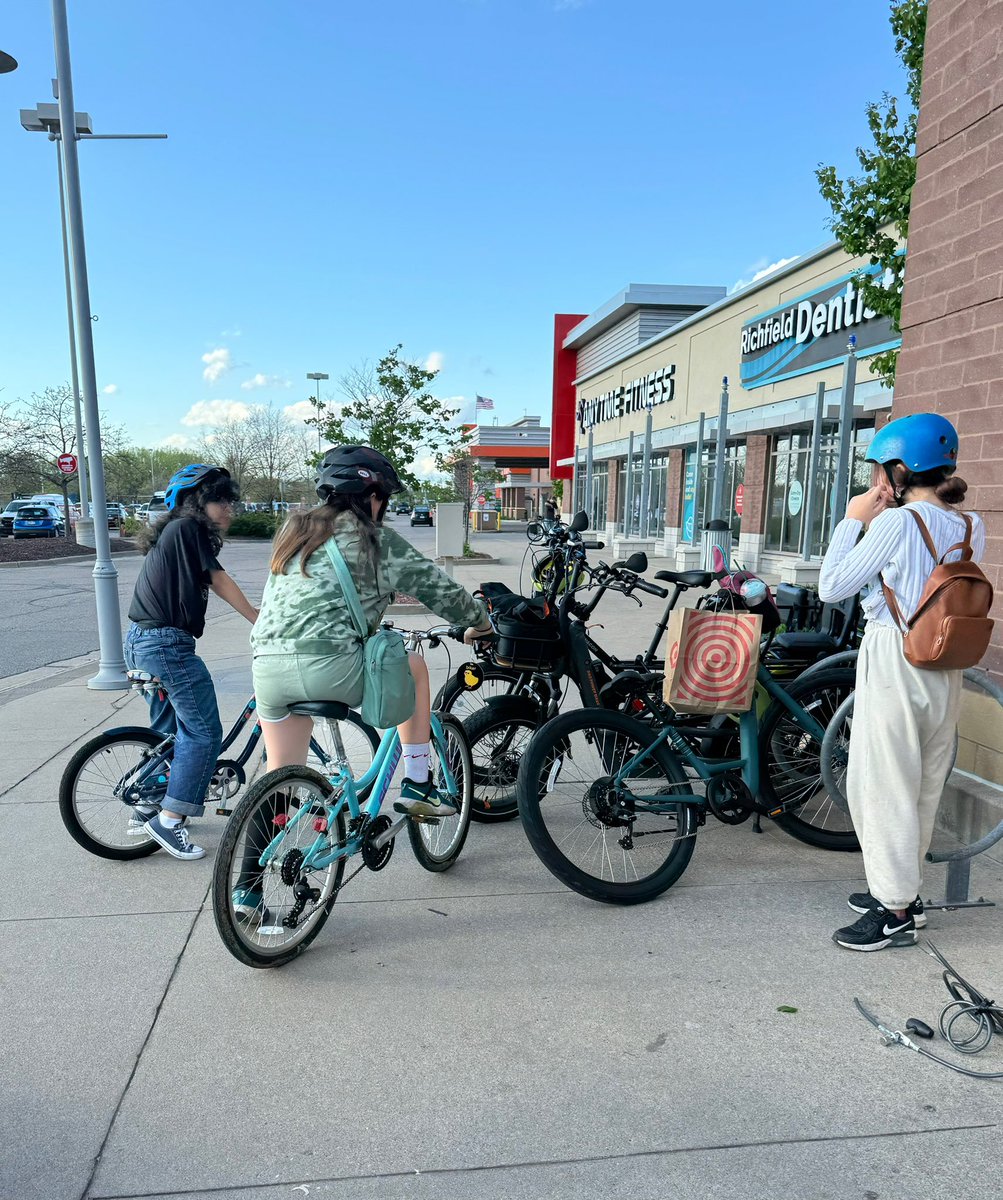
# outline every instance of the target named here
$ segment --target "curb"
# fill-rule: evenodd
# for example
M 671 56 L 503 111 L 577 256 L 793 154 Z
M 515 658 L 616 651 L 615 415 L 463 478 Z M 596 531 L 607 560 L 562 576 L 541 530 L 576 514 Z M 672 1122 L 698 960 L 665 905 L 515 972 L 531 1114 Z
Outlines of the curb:
M 74 564 L 84 562 L 96 562 L 95 556 L 87 555 L 74 555 L 70 556 L 57 557 L 20 561 L 6 562 L 0 563 L 0 569 L 24 568 L 55 564 Z M 118 551 L 110 553 L 112 558 L 129 558 L 142 557 L 142 551 Z

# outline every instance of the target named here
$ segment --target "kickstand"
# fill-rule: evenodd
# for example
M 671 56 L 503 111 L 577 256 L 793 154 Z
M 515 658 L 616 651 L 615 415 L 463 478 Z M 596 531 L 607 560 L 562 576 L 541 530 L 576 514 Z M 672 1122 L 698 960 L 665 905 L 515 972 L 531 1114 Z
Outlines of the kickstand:
M 752 830 L 755 834 L 762 834 L 763 832 L 761 821 L 761 814 L 757 812 L 755 815 Z

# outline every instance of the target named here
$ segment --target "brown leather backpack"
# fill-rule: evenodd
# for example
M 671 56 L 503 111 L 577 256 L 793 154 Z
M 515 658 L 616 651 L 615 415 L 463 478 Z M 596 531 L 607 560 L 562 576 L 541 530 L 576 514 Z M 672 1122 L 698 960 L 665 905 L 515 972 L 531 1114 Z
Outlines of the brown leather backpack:
M 887 606 L 903 633 L 904 651 L 907 661 L 918 668 L 942 670 L 964 669 L 975 666 L 987 651 L 995 623 L 988 616 L 993 600 L 993 587 L 979 567 L 972 560 L 972 520 L 968 514 L 962 514 L 966 527 L 965 540 L 950 547 L 941 559 L 926 525 L 918 513 L 910 508 L 909 513 L 915 520 L 925 544 L 933 557 L 935 565 L 928 579 L 915 612 L 908 621 L 904 621 L 894 594 L 882 577 L 882 587 Z M 947 556 L 959 549 L 962 555 L 959 561 L 949 563 L 943 562 Z

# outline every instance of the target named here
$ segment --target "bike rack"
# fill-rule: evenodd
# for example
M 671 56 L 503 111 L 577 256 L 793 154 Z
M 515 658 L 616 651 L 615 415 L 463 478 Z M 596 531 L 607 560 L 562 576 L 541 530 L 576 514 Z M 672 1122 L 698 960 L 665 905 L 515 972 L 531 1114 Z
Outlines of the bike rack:
M 938 901 L 925 901 L 926 909 L 941 909 L 948 910 L 961 908 L 992 907 L 996 904 L 981 897 L 976 901 L 969 899 L 971 859 L 1003 840 L 1003 820 L 990 833 L 968 846 L 952 851 L 941 853 L 927 852 L 926 861 L 933 863 L 947 862 L 948 866 L 944 900 Z

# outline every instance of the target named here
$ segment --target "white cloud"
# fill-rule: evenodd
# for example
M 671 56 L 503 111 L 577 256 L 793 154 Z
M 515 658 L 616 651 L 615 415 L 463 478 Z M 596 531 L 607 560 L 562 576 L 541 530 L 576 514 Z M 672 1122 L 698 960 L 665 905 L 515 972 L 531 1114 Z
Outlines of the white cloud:
M 435 481 L 444 481 L 448 476 L 439 470 L 435 463 L 434 457 L 430 454 L 421 454 L 414 459 L 409 468 L 415 475 L 422 479 L 431 479 Z
M 118 385 L 114 384 L 107 384 L 102 390 L 102 394 L 112 396 L 116 394 L 119 390 Z
M 732 294 L 762 279 L 796 260 L 797 256 L 782 258 L 776 262 L 765 266 L 767 260 L 761 259 L 749 268 L 755 272 L 750 278 L 742 278 L 736 281 L 728 290 L 728 294 Z
M 299 421 L 303 421 L 316 415 L 316 410 L 310 401 L 306 400 L 283 407 L 283 413 L 288 419 Z
M 181 424 L 190 427 L 210 427 L 224 424 L 230 420 L 242 420 L 247 418 L 251 408 L 243 402 L 223 399 L 198 401 L 181 420 Z
M 206 364 L 202 377 L 210 384 L 215 384 L 232 366 L 231 354 L 229 348 L 219 347 L 201 356 L 201 360 Z
M 177 449 L 188 449 L 191 445 L 191 438 L 185 434 L 173 434 L 161 440 L 160 445 L 166 448 Z
M 243 381 L 240 386 L 244 390 L 252 390 L 269 387 L 279 387 L 288 389 L 291 385 L 291 381 L 283 377 L 277 376 L 268 376 L 261 373 L 257 373 L 251 379 Z
M 424 367 L 426 371 L 435 372 L 440 372 L 444 364 L 444 353 L 437 351 L 433 351 L 428 356 L 425 362 Z

